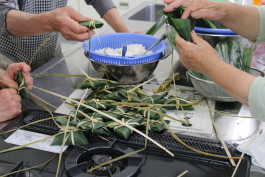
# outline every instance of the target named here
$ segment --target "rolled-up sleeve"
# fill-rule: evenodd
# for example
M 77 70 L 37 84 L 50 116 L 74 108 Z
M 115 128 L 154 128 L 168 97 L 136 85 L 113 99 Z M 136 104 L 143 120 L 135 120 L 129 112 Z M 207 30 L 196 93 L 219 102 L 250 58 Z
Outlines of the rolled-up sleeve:
M 6 26 L 6 16 L 9 10 L 15 9 L 18 10 L 19 8 L 17 1 L 13 0 L 1 0 L 0 3 L 0 33 L 5 35 L 9 35 L 11 34 L 7 31 Z
M 85 0 L 88 5 L 92 5 L 100 15 L 102 17 L 108 10 L 112 8 L 116 8 L 116 7 L 112 1 L 113 0 Z
M 256 41 L 249 41 L 254 44 L 261 43 L 265 42 L 265 6 L 255 6 L 259 14 L 259 18 L 260 24 L 258 38 L 257 36 Z
M 248 99 L 249 107 L 251 111 L 252 117 L 258 120 L 265 121 L 265 78 L 261 77 L 257 77 L 253 82 L 250 88 Z

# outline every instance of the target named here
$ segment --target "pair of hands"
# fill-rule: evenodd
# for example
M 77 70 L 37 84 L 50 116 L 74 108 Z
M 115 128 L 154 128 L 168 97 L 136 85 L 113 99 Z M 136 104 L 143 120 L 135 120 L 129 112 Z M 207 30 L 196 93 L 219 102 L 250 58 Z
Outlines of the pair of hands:
M 75 9 L 69 6 L 68 6 L 66 7 L 58 8 L 50 12 L 51 19 L 50 23 L 52 27 L 51 31 L 57 31 L 61 33 L 65 39 L 70 40 L 76 40 L 82 42 L 85 40 L 89 39 L 89 37 L 88 28 L 80 25 L 76 22 L 81 22 L 90 20 L 88 19 L 90 18 L 86 17 L 74 10 Z M 113 28 L 116 32 L 129 32 L 122 20 L 116 9 L 109 9 L 103 16 L 103 17 Z M 93 30 L 90 30 L 90 37 L 92 37 L 95 33 Z M 143 34 L 143 32 L 139 31 L 134 32 Z
M 81 42 L 87 40 L 89 36 L 88 28 L 80 25 L 76 22 L 82 22 L 90 20 L 89 19 L 89 18 L 84 16 L 76 11 L 73 7 L 69 6 L 66 7 L 58 8 L 50 12 L 49 13 L 50 19 L 51 19 L 49 24 L 51 25 L 52 29 L 51 31 L 55 31 L 60 32 L 65 39 L 70 40 L 76 40 Z M 91 37 L 96 33 L 92 30 L 90 30 L 90 37 Z
M 15 79 L 16 73 L 20 70 L 21 70 L 24 80 L 27 85 L 27 89 L 31 91 L 33 84 L 33 80 L 29 72 L 31 69 L 27 64 L 23 63 L 14 63 L 9 66 L 6 71 L 2 71 L 0 77 L 1 81 L 0 86 L 4 89 L 0 90 L 0 122 L 2 122 L 13 118 L 20 114 L 22 105 L 21 104 L 21 98 L 18 94 L 16 89 L 13 89 L 19 87 L 15 81 Z
M 175 40 L 176 45 L 179 51 L 180 59 L 182 63 L 187 69 L 199 72 L 209 76 L 210 75 L 209 71 L 215 67 L 212 66 L 216 65 L 219 61 L 222 61 L 217 55 L 213 47 L 209 43 L 205 41 L 201 38 L 192 30 L 191 37 L 194 43 L 188 42 L 183 39 L 177 34 Z M 189 15 L 196 19 L 203 18 L 209 20 L 220 20 L 224 18 L 225 14 L 225 10 L 224 6 L 220 3 L 206 0 L 164 0 L 164 3 L 169 4 L 164 10 L 165 12 L 169 12 L 176 8 L 181 6 L 186 8 L 182 16 L 182 19 L 185 19 L 189 17 Z

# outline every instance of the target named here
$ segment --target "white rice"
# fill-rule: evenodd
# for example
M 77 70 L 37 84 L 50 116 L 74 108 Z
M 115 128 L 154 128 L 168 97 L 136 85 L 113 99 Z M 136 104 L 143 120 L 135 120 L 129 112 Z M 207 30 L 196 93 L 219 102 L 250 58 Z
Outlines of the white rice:
M 146 51 L 145 47 L 141 44 L 129 44 L 131 45 L 127 45 L 127 51 L 125 55 L 126 56 L 141 55 L 146 52 Z M 122 56 L 122 48 L 118 48 L 114 49 L 108 47 L 106 48 L 101 49 L 95 51 L 102 54 L 118 56 Z M 150 53 L 152 53 L 152 51 L 148 51 L 150 52 L 147 52 L 147 54 Z

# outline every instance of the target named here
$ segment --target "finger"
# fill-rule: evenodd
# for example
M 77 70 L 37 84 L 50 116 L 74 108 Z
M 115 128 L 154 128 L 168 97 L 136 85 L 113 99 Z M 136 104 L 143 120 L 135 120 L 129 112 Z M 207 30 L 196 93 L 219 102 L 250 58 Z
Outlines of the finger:
M 13 80 L 9 78 L 5 78 L 4 81 L 4 82 L 8 84 L 9 85 L 5 85 L 9 88 L 13 88 L 11 89 L 17 88 L 18 88 L 18 87 L 17 83 Z
M 166 4 L 169 4 L 175 1 L 176 0 L 164 0 L 162 1 Z
M 198 3 L 193 3 L 187 6 L 187 7 L 183 13 L 182 16 L 182 18 L 188 18 L 191 14 L 192 13 L 201 9 L 203 9 L 206 3 L 205 2 L 202 2 Z
M 27 73 L 23 72 L 22 72 L 23 77 L 25 82 L 27 85 L 27 89 L 30 90 L 32 89 L 33 83 L 33 79 L 28 71 Z
M 71 7 L 68 9 L 69 11 L 68 10 L 70 17 L 74 20 L 78 22 L 88 21 L 89 19 L 89 18 L 84 16 L 75 10 L 75 9 Z
M 17 92 L 17 90 L 13 89 L 9 88 L 11 89 L 6 89 L 2 90 L 6 92 L 4 93 L 8 96 L 9 95 L 18 95 Z
M 184 0 L 178 0 L 180 1 L 176 1 L 167 6 L 164 10 L 165 12 L 169 12 L 176 8 L 183 6 L 181 7 L 186 7 L 192 3 L 192 1 L 186 0 L 182 1 Z M 187 15 L 186 19 L 188 17 Z
M 187 43 L 184 39 L 179 36 L 179 34 L 176 34 L 175 41 L 176 47 L 180 50 L 182 50 L 183 46 L 184 48 L 186 43 Z
M 198 36 L 194 30 L 192 30 L 191 34 L 191 38 L 194 44 L 199 44 L 205 41 L 200 37 Z
M 84 33 L 88 31 L 88 28 L 84 26 L 82 26 L 77 23 L 71 19 L 69 19 L 68 26 L 70 30 L 71 31 L 76 34 L 80 34 Z
M 194 12 L 191 13 L 191 16 L 196 19 L 205 18 L 203 19 L 210 20 L 218 20 L 222 18 L 225 14 L 223 12 L 219 12 L 213 9 L 201 9 L 199 10 L 198 10 Z
M 14 101 L 18 103 L 21 103 L 21 99 L 22 100 L 20 96 L 18 95 L 14 95 L 13 98 Z

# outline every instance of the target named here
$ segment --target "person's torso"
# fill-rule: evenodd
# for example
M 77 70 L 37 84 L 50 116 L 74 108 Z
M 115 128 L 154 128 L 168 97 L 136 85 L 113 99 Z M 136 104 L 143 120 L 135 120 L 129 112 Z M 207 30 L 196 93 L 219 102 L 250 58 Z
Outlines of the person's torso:
M 0 50 L 10 56 L 15 60 L 19 62 L 24 62 L 29 64 L 30 60 L 38 48 L 53 32 L 48 33 L 40 34 L 28 37 L 15 37 L 11 35 L 4 35 L 0 34 Z M 57 8 L 63 7 L 67 5 L 67 0 L 18 0 L 18 4 L 21 11 L 26 12 L 32 14 L 36 14 L 51 11 Z M 59 37 L 59 33 L 57 33 L 51 37 L 47 43 L 43 46 L 41 48 L 36 54 L 31 65 L 32 69 L 35 69 L 42 65 L 56 56 L 61 52 L 61 49 L 58 37 Z

